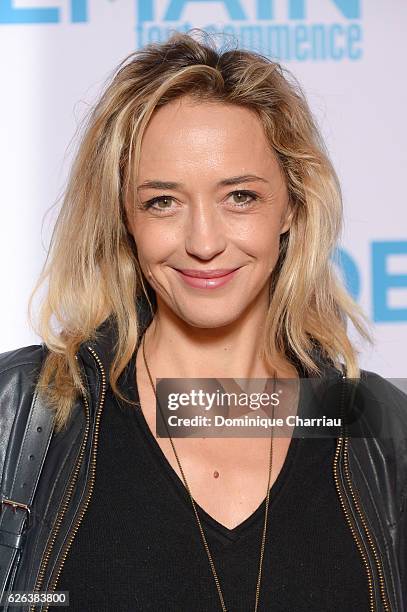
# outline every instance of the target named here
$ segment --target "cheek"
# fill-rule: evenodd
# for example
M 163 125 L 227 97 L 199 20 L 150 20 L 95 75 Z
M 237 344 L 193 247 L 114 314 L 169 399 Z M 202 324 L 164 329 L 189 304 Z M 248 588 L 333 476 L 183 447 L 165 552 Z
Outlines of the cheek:
M 235 226 L 234 237 L 235 244 L 239 246 L 243 250 L 260 260 L 264 260 L 265 263 L 278 257 L 280 238 L 278 219 L 260 216 L 246 219 L 246 222 L 239 227 Z
M 137 221 L 132 224 L 132 233 L 137 249 L 138 257 L 141 265 L 149 266 L 166 260 L 170 254 L 174 251 L 177 243 L 177 232 L 165 225 L 162 220 L 155 219 L 151 219 L 147 221 Z

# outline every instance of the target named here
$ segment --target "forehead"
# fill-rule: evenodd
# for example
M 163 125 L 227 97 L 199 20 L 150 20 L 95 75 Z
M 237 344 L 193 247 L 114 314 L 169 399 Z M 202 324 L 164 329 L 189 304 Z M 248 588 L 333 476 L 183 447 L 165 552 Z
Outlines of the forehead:
M 234 174 L 252 173 L 256 172 L 271 173 L 279 171 L 277 159 L 268 142 L 261 121 L 254 111 L 245 107 L 212 101 L 197 101 L 185 96 L 165 105 L 155 111 L 144 133 L 141 147 L 139 177 L 148 178 L 144 175 L 161 171 L 174 174 L 203 173 L 230 172 Z

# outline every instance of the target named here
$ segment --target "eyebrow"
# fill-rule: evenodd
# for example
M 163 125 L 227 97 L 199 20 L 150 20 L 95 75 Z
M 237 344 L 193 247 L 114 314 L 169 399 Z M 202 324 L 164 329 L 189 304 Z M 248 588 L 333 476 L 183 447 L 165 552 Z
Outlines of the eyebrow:
M 156 180 L 147 180 L 137 187 L 137 191 L 138 190 L 149 188 L 156 189 L 170 189 L 174 190 L 183 188 L 184 184 L 175 182 Z M 242 175 L 223 179 L 217 183 L 217 187 L 227 186 L 250 182 L 256 181 L 260 181 L 265 183 L 269 182 L 263 178 L 255 175 Z

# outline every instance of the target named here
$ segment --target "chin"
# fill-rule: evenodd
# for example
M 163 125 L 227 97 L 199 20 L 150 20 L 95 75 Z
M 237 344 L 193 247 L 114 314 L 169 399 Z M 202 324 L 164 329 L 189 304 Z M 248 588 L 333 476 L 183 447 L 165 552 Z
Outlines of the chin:
M 208 313 L 207 309 L 206 311 L 201 313 L 197 312 L 178 312 L 178 316 L 191 326 L 196 328 L 207 329 L 211 329 L 225 327 L 235 322 L 239 317 L 238 313 L 234 316 L 230 311 L 226 313 Z

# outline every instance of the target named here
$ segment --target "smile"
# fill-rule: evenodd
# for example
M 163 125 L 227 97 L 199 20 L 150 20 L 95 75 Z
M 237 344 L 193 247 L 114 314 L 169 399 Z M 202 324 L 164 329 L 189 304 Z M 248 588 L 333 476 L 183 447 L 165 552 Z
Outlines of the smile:
M 211 271 L 207 273 L 207 276 L 203 276 L 205 271 L 187 271 L 175 270 L 184 283 L 193 288 L 206 289 L 214 289 L 224 285 L 234 278 L 240 268 L 229 271 Z

